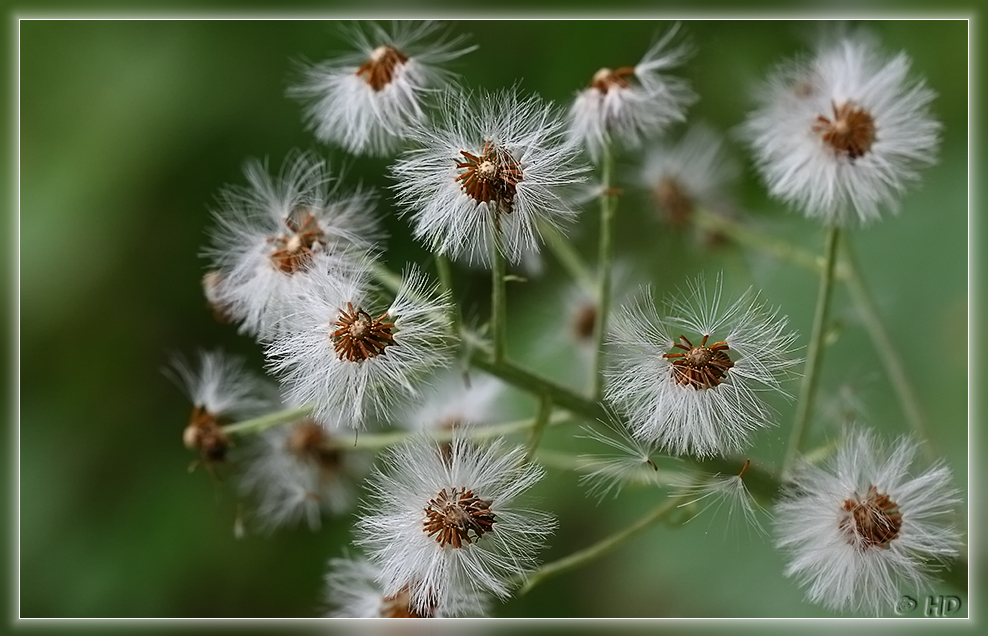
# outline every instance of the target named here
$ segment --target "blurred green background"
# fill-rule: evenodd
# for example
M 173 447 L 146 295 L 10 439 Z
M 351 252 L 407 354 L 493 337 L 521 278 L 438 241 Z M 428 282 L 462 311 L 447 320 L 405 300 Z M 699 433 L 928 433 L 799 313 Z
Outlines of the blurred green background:
M 179 439 L 190 409 L 183 396 L 159 371 L 172 353 L 219 346 L 246 355 L 259 370 L 264 362 L 257 345 L 214 322 L 199 290 L 210 208 L 221 185 L 242 183 L 241 165 L 249 157 L 268 158 L 275 167 L 292 148 L 316 149 L 346 171 L 346 179 L 387 187 L 386 160 L 355 159 L 318 144 L 303 127 L 300 105 L 284 97 L 301 58 L 317 61 L 347 49 L 331 23 L 315 21 L 28 21 L 20 23 L 20 490 L 20 616 L 30 617 L 318 617 L 325 564 L 348 540 L 352 516 L 328 521 L 320 533 L 299 530 L 235 539 L 232 530 L 237 504 L 230 472 L 222 483 L 185 469 L 193 458 Z M 941 159 L 904 198 L 900 215 L 853 233 L 860 261 L 918 394 L 936 444 L 967 498 L 967 288 L 968 152 L 967 23 L 960 21 L 868 22 L 888 52 L 907 51 L 917 73 L 939 94 L 932 108 L 944 125 Z M 495 615 L 523 617 L 698 616 L 718 617 L 829 616 L 781 574 L 784 561 L 769 540 L 708 511 L 683 528 L 656 526 L 592 565 L 549 582 L 495 609 Z M 465 21 L 451 24 L 453 31 L 470 33 L 480 48 L 452 65 L 468 86 L 493 90 L 515 84 L 565 105 L 599 67 L 633 65 L 668 24 L 643 21 Z M 754 285 L 789 317 L 805 347 L 817 289 L 814 275 L 734 247 L 711 251 L 698 246 L 689 232 L 671 230 L 659 222 L 646 197 L 635 189 L 638 155 L 624 152 L 618 165 L 625 192 L 619 208 L 618 250 L 630 264 L 632 286 L 648 281 L 660 294 L 682 286 L 687 277 L 724 270 L 730 294 Z M 751 87 L 782 60 L 804 51 L 820 25 L 805 22 L 703 21 L 683 24 L 698 52 L 679 72 L 701 96 L 689 116 L 726 132 L 741 123 L 752 104 Z M 822 404 L 850 391 L 864 406 L 864 422 L 891 436 L 908 427 L 845 289 L 835 293 L 833 340 L 824 363 Z M 560 529 L 544 559 L 555 560 L 630 523 L 666 496 L 651 489 L 633 488 L 597 506 L 569 472 L 553 471 L 534 494 L 560 518 Z M 544 276 L 510 288 L 510 355 L 554 377 L 574 383 L 572 357 L 547 335 L 566 321 L 562 270 L 548 257 Z M 753 226 L 819 252 L 823 231 L 765 197 L 742 147 L 732 147 L 744 167 L 736 202 Z M 390 264 L 430 262 L 384 196 Z M 757 435 L 751 457 L 771 469 L 782 457 L 794 408 L 779 400 L 780 426 Z M 487 276 L 462 269 L 457 274 L 465 313 L 482 317 L 487 303 Z M 571 232 L 576 246 L 589 259 L 596 251 L 596 213 L 591 208 Z M 550 431 L 543 444 L 550 450 L 602 450 L 573 439 L 573 427 Z M 835 436 L 838 429 L 822 408 L 809 441 L 813 446 Z M 945 585 L 919 594 L 955 594 Z

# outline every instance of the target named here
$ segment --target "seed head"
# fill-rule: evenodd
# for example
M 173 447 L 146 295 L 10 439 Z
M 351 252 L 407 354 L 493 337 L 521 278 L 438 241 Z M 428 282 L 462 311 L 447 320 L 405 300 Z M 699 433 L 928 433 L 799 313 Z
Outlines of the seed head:
M 455 81 L 455 75 L 443 67 L 447 63 L 477 47 L 465 46 L 468 36 L 451 36 L 440 31 L 441 25 L 433 22 L 397 21 L 386 27 L 373 23 L 365 23 L 346 29 L 345 35 L 352 45 L 354 52 L 305 68 L 300 82 L 289 89 L 289 94 L 305 102 L 305 120 L 320 140 L 342 146 L 349 154 L 379 156 L 388 156 L 406 142 L 411 127 L 426 123 L 426 96 Z
M 895 212 L 905 187 L 919 178 L 919 168 L 935 162 L 941 126 L 930 114 L 929 105 L 936 95 L 922 81 L 910 78 L 910 61 L 904 53 L 889 57 L 880 51 L 873 39 L 865 33 L 844 34 L 823 43 L 806 63 L 786 65 L 772 75 L 758 93 L 759 106 L 744 123 L 744 134 L 755 155 L 756 164 L 772 196 L 829 225 L 865 224 L 880 218 L 884 210 Z
M 804 459 L 792 472 L 774 512 L 777 545 L 788 553 L 787 576 L 794 576 L 806 588 L 808 599 L 838 610 L 868 610 L 877 614 L 890 611 L 906 590 L 935 589 L 931 574 L 937 569 L 937 564 L 957 554 L 961 539 L 952 524 L 952 510 L 959 501 L 948 470 L 941 461 L 923 471 L 913 466 L 918 448 L 915 442 L 903 436 L 891 447 L 882 446 L 869 431 L 851 431 L 841 442 L 834 457 L 825 465 L 817 466 Z
M 320 228 L 315 216 L 307 208 L 297 208 L 285 219 L 285 225 L 289 232 L 285 235 L 272 237 L 267 240 L 273 247 L 269 257 L 277 269 L 286 274 L 291 274 L 309 269 L 315 252 L 326 247 L 326 238 L 324 233 Z
M 359 362 L 385 353 L 385 348 L 396 344 L 393 338 L 394 322 L 383 322 L 388 315 L 384 314 L 375 320 L 363 309 L 355 309 L 349 301 L 346 310 L 341 312 L 334 326 L 338 327 L 330 336 L 334 343 L 334 348 L 340 360 L 346 359 L 352 362 Z
M 449 495 L 444 487 L 435 498 L 430 500 L 429 505 L 425 508 L 426 518 L 424 525 L 424 532 L 430 536 L 436 535 L 435 539 L 442 548 L 451 544 L 455 548 L 460 548 L 465 544 L 470 544 L 492 529 L 495 521 L 495 515 L 490 509 L 492 502 L 481 499 L 464 487 L 451 489 Z
M 502 440 L 476 444 L 457 426 L 447 450 L 425 435 L 388 449 L 369 481 L 369 496 L 356 526 L 356 544 L 366 549 L 369 560 L 380 568 L 384 595 L 393 596 L 408 588 L 413 610 L 423 614 L 433 603 L 443 608 L 464 586 L 469 590 L 489 592 L 506 599 L 510 594 L 513 580 L 524 576 L 535 564 L 535 556 L 555 524 L 550 515 L 517 507 L 517 499 L 541 477 L 542 470 L 524 460 L 524 447 L 508 448 Z
M 479 203 L 488 203 L 488 209 L 493 210 L 495 226 L 500 229 L 499 214 L 512 214 L 517 185 L 523 180 L 523 174 L 519 163 L 513 159 L 507 151 L 498 147 L 490 141 L 485 141 L 483 150 L 478 157 L 464 150 L 459 151 L 465 160 L 457 163 L 455 168 L 464 170 L 455 179 L 465 193 Z
M 887 494 L 880 494 L 875 487 L 871 486 L 866 497 L 862 500 L 856 492 L 844 502 L 844 510 L 850 514 L 838 525 L 848 534 L 848 542 L 863 549 L 876 546 L 885 547 L 897 537 L 902 524 L 902 519 L 896 503 L 891 500 Z
M 678 336 L 680 341 L 673 346 L 686 352 L 665 353 L 663 357 L 672 360 L 672 375 L 677 384 L 691 387 L 695 389 L 709 389 L 719 385 L 734 365 L 726 351 L 730 349 L 726 341 L 722 341 L 706 346 L 709 335 L 705 333 L 699 345 L 695 346 L 683 335 Z
M 833 113 L 831 119 L 821 115 L 817 117 L 817 124 L 813 126 L 812 130 L 820 135 L 823 142 L 831 147 L 836 154 L 843 155 L 853 160 L 865 155 L 871 148 L 875 138 L 875 123 L 870 114 L 864 109 L 849 101 L 838 107 L 836 103 L 832 103 Z
M 380 91 L 393 80 L 397 66 L 405 64 L 409 58 L 392 46 L 383 45 L 375 48 L 367 62 L 357 69 L 356 74 L 364 78 L 374 91 Z
M 613 332 L 609 335 L 612 357 L 607 372 L 606 399 L 627 414 L 633 436 L 654 442 L 673 454 L 721 455 L 743 451 L 751 432 L 773 424 L 775 413 L 758 394 L 766 390 L 783 393 L 781 382 L 798 360 L 791 357 L 796 334 L 786 331 L 787 320 L 757 300 L 757 295 L 750 290 L 732 303 L 721 302 L 722 284 L 719 276 L 713 295 L 708 292 L 702 278 L 689 284 L 689 295 L 669 297 L 664 315 L 659 314 L 646 288 L 631 304 L 615 311 Z M 688 339 L 680 330 L 703 334 L 698 343 Z
M 511 262 L 519 262 L 525 254 L 537 254 L 544 227 L 559 229 L 579 212 L 572 200 L 573 186 L 583 181 L 588 167 L 577 162 L 579 148 L 565 142 L 563 118 L 553 105 L 535 96 L 524 97 L 516 88 L 495 93 L 467 94 L 452 89 L 439 94 L 436 122 L 413 128 L 411 136 L 414 144 L 390 167 L 402 213 L 411 216 L 414 237 L 425 241 L 432 251 L 452 258 L 490 266 L 495 248 Z

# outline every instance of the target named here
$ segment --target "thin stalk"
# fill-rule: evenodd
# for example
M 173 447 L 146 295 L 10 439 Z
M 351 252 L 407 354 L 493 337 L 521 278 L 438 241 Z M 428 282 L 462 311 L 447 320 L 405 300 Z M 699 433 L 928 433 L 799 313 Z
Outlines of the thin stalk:
M 693 210 L 692 220 L 700 228 L 722 233 L 738 244 L 755 249 L 781 260 L 821 274 L 827 265 L 825 258 L 781 240 L 752 229 L 739 221 L 700 208 Z M 846 277 L 843 264 L 837 263 L 835 271 L 836 278 L 841 279 Z
M 617 201 L 613 188 L 614 157 L 609 144 L 605 144 L 602 160 L 602 173 L 601 178 L 603 191 L 601 197 L 601 212 L 599 233 L 597 298 L 597 311 L 594 324 L 594 359 L 591 392 L 591 397 L 597 400 L 601 399 L 603 392 L 604 341 L 609 317 L 611 289 L 611 277 L 613 242 L 613 223 Z
M 548 427 L 559 425 L 572 419 L 570 414 L 561 411 L 547 414 L 543 418 L 541 413 L 536 417 L 493 425 L 456 429 L 456 433 L 450 429 L 443 429 L 428 433 L 436 442 L 449 442 L 454 434 L 466 434 L 472 439 L 481 439 L 507 435 L 539 427 L 543 430 Z M 223 427 L 223 431 L 228 434 L 246 435 L 260 432 L 272 427 L 300 420 L 311 413 L 312 407 L 303 407 L 281 411 Z M 379 450 L 406 440 L 420 433 L 409 431 L 393 431 L 395 432 L 358 435 L 355 443 L 336 436 L 326 443 L 328 447 L 344 450 Z
M 471 350 L 470 361 L 473 366 L 493 375 L 512 385 L 530 393 L 546 393 L 555 405 L 566 410 L 592 420 L 606 421 L 607 413 L 599 403 L 591 401 L 568 388 L 506 360 L 496 363 L 491 360 L 489 352 L 484 347 L 478 347 Z
M 309 415 L 313 409 L 310 405 L 304 407 L 287 409 L 251 419 L 228 425 L 222 427 L 223 432 L 229 435 L 245 435 L 258 433 L 275 426 L 299 420 Z
M 493 425 L 451 429 L 446 428 L 426 433 L 435 441 L 441 443 L 450 442 L 454 435 L 464 435 L 473 440 L 504 436 L 528 430 L 540 425 L 537 417 Z M 421 433 L 406 431 L 396 431 L 391 433 L 368 434 L 359 436 L 355 442 L 346 441 L 335 438 L 328 443 L 329 448 L 337 448 L 341 450 L 370 450 L 375 451 L 400 443 Z M 540 424 L 543 427 L 560 425 L 572 418 L 568 414 L 562 412 L 553 414 Z
M 399 274 L 391 270 L 384 264 L 374 261 L 371 265 L 372 272 L 379 282 L 391 291 L 396 293 L 400 288 L 404 278 Z
M 815 397 L 823 354 L 825 328 L 834 281 L 834 275 L 838 240 L 840 231 L 836 225 L 828 229 L 825 252 L 825 267 L 821 276 L 812 328 L 805 366 L 805 370 L 798 397 L 796 417 L 790 437 L 783 466 L 783 476 L 787 473 L 798 456 L 803 440 Z
M 925 423 L 925 417 L 914 389 L 905 371 L 905 367 L 884 325 L 871 294 L 861 275 L 852 246 L 846 234 L 843 238 L 843 257 L 835 266 L 835 278 L 846 283 L 853 300 L 861 313 L 867 332 L 884 367 L 906 418 L 912 430 L 928 443 L 922 445 L 925 453 L 931 460 L 938 455 Z M 756 249 L 782 260 L 812 271 L 822 272 L 826 264 L 825 260 L 786 242 L 757 232 L 734 220 L 698 208 L 692 217 L 699 227 L 722 232 L 739 244 Z
M 435 261 L 437 272 L 442 290 L 448 295 L 452 302 L 454 298 L 453 276 L 451 263 L 447 257 L 441 254 L 435 254 Z M 459 305 L 453 301 L 451 308 L 450 315 L 451 326 L 454 333 L 458 333 L 462 318 Z
M 860 312 L 875 349 L 884 367 L 898 398 L 905 416 L 914 433 L 927 442 L 921 445 L 929 460 L 933 460 L 939 455 L 934 447 L 934 441 L 926 427 L 925 420 L 919 401 L 906 373 L 904 365 L 886 329 L 868 288 L 861 275 L 849 237 L 845 235 L 842 240 L 845 258 L 846 282 L 852 297 Z
M 597 283 L 593 275 L 571 243 L 563 237 L 559 230 L 546 224 L 540 224 L 539 230 L 545 241 L 546 245 L 573 280 L 589 293 L 593 293 L 596 288 Z
M 505 354 L 506 326 L 506 299 L 505 286 L 506 266 L 500 243 L 500 235 L 496 230 L 495 239 L 492 243 L 492 292 L 491 321 L 493 340 L 493 355 L 495 363 L 499 363 L 504 360 Z
M 675 510 L 679 502 L 679 498 L 669 498 L 633 524 L 606 538 L 586 548 L 561 559 L 544 565 L 527 577 L 517 595 L 524 595 L 539 584 L 552 577 L 580 567 L 606 554 L 636 534 L 662 519 Z
M 529 462 L 533 457 L 541 441 L 546 426 L 552 413 L 552 399 L 544 392 L 540 397 L 539 404 L 539 408 L 535 419 L 535 423 L 531 429 L 527 445 L 527 449 L 524 462 Z

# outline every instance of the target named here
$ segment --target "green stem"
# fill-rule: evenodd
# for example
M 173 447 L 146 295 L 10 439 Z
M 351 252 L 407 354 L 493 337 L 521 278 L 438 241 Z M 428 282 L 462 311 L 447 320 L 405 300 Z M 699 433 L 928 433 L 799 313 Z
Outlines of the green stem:
M 922 445 L 928 459 L 933 460 L 939 455 L 934 447 L 934 439 L 929 435 L 919 401 L 905 371 L 905 367 L 880 317 L 874 301 L 861 275 L 853 249 L 846 234 L 842 241 L 844 249 L 847 277 L 846 283 L 853 299 L 861 313 L 866 328 L 900 402 L 901 407 L 908 422 L 914 433 L 927 442 Z
M 575 282 L 591 294 L 596 288 L 596 280 L 572 244 L 562 236 L 558 229 L 547 224 L 540 224 L 539 230 L 545 241 L 547 247 Z
M 535 423 L 531 429 L 528 442 L 526 455 L 524 461 L 527 462 L 531 461 L 541 441 L 546 426 L 552 413 L 552 401 L 545 392 L 540 397 L 539 404 L 539 408 L 535 419 Z
M 245 435 L 258 433 L 272 427 L 299 420 L 309 415 L 313 409 L 310 405 L 304 407 L 287 409 L 255 418 L 228 425 L 222 427 L 223 432 L 229 435 Z
M 471 350 L 470 361 L 472 365 L 497 377 L 510 384 L 530 393 L 542 393 L 547 395 L 556 406 L 592 420 L 606 421 L 607 416 L 605 409 L 598 403 L 590 401 L 568 388 L 506 360 L 496 363 L 491 360 L 489 352 L 481 345 Z
M 506 266 L 500 243 L 500 235 L 496 230 L 495 239 L 492 243 L 492 295 L 491 318 L 493 341 L 493 355 L 495 363 L 499 363 L 504 360 L 505 354 L 506 326 L 506 301 L 505 286 Z
M 538 417 L 492 425 L 456 429 L 456 434 L 466 434 L 472 439 L 480 439 L 508 435 L 522 431 L 559 425 L 570 420 L 572 416 L 565 412 L 552 413 L 550 408 L 550 412 L 544 415 L 540 412 Z M 228 434 L 246 435 L 260 432 L 272 427 L 300 420 L 311 413 L 311 406 L 281 411 L 223 427 L 223 431 Z M 379 450 L 404 441 L 418 434 L 410 431 L 395 431 L 388 433 L 367 434 L 359 435 L 354 443 L 337 435 L 326 442 L 329 448 L 344 450 Z M 455 432 L 451 429 L 443 429 L 427 433 L 438 442 L 449 442 Z
M 904 414 L 912 430 L 928 443 L 922 444 L 925 454 L 932 460 L 937 454 L 925 423 L 925 418 L 914 389 L 905 371 L 905 367 L 886 329 L 868 288 L 863 279 L 847 235 L 842 238 L 844 249 L 844 258 L 835 265 L 835 278 L 846 283 L 852 298 L 859 310 L 870 338 L 890 380 Z M 734 220 L 698 208 L 694 213 L 693 219 L 699 227 L 723 233 L 739 244 L 756 249 L 782 260 L 813 271 L 822 272 L 826 266 L 825 260 L 786 242 L 757 232 Z
M 675 510 L 679 502 L 679 498 L 671 498 L 655 508 L 635 523 L 604 539 L 586 548 L 561 559 L 544 565 L 527 577 L 519 591 L 519 596 L 525 594 L 539 584 L 552 577 L 582 566 L 591 561 L 600 557 L 617 547 L 622 543 Z
M 503 436 L 531 429 L 540 425 L 538 419 L 529 418 L 527 419 L 486 426 L 459 427 L 454 429 L 445 428 L 441 430 L 431 431 L 427 433 L 434 441 L 442 443 L 451 441 L 454 435 L 465 435 L 474 440 Z M 367 434 L 359 436 L 355 443 L 335 438 L 328 443 L 329 447 L 344 450 L 379 450 L 402 442 L 418 434 L 410 431 L 397 431 L 389 433 Z M 542 427 L 559 425 L 572 418 L 566 413 L 556 413 L 541 423 Z
M 597 312 L 594 324 L 594 360 L 592 378 L 591 397 L 598 400 L 603 396 L 604 342 L 609 317 L 611 289 L 611 276 L 613 241 L 612 233 L 617 200 L 613 188 L 614 157 L 609 144 L 605 144 L 602 160 L 602 180 L 601 210 L 599 234 L 597 299 Z
M 825 252 L 825 267 L 821 276 L 812 328 L 805 366 L 805 371 L 798 398 L 796 417 L 790 437 L 783 466 L 784 477 L 798 457 L 812 409 L 818 382 L 819 371 L 822 361 L 826 322 L 832 292 L 838 240 L 840 232 L 838 226 L 832 226 L 828 231 Z
M 697 226 L 710 231 L 721 232 L 737 244 L 753 248 L 781 260 L 821 274 L 827 266 L 826 259 L 787 242 L 764 234 L 748 227 L 743 223 L 698 207 L 693 212 L 692 219 Z M 837 263 L 835 273 L 836 278 L 841 279 L 846 275 L 842 264 Z
M 459 305 L 453 301 L 454 297 L 453 276 L 451 264 L 448 258 L 444 255 L 436 253 L 434 257 L 438 276 L 442 290 L 447 293 L 452 303 L 451 307 L 450 316 L 451 326 L 454 333 L 458 333 L 462 318 Z
M 400 289 L 404 278 L 399 274 L 391 270 L 385 265 L 376 261 L 372 261 L 371 267 L 373 274 L 386 288 L 395 293 Z

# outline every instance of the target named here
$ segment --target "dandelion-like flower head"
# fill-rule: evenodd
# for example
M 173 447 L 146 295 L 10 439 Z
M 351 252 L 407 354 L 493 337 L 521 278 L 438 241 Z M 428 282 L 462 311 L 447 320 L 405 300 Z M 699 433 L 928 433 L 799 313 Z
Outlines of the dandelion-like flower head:
M 589 87 L 577 93 L 569 112 L 569 139 L 586 148 L 593 161 L 599 160 L 605 148 L 615 139 L 630 147 L 638 147 L 644 139 L 658 134 L 670 124 L 685 119 L 685 109 L 696 100 L 695 95 L 684 80 L 667 75 L 663 72 L 680 65 L 690 55 L 690 48 L 682 44 L 675 44 L 679 29 L 678 25 L 671 29 L 651 47 L 639 63 L 633 67 L 601 68 L 594 74 Z
M 764 306 L 750 290 L 729 306 L 721 304 L 721 282 L 719 277 L 714 292 L 708 295 L 702 279 L 690 284 L 689 295 L 667 300 L 668 313 L 661 317 L 645 291 L 615 314 L 613 331 L 607 341 L 615 348 L 607 372 L 606 398 L 627 414 L 632 433 L 641 439 L 654 440 L 671 453 L 702 456 L 733 453 L 744 449 L 750 432 L 773 424 L 773 411 L 755 392 L 760 389 L 782 392 L 780 384 L 789 369 L 799 361 L 790 356 L 796 335 L 786 331 L 787 320 Z
M 341 146 L 352 154 L 387 155 L 396 150 L 405 139 L 409 128 L 425 119 L 423 103 L 426 94 L 450 82 L 455 76 L 439 66 L 477 48 L 465 45 L 465 36 L 452 37 L 439 33 L 440 25 L 430 22 L 400 21 L 387 28 L 371 23 L 365 29 L 354 27 L 346 33 L 356 52 L 309 67 L 300 83 L 291 89 L 290 94 L 307 102 L 305 116 L 319 139 Z
M 957 554 L 961 539 L 950 523 L 951 508 L 959 501 L 948 470 L 941 462 L 918 474 L 911 471 L 918 445 L 908 438 L 901 438 L 890 448 L 882 446 L 870 432 L 860 431 L 849 434 L 828 466 L 820 467 L 804 462 L 793 474 L 782 501 L 775 508 L 777 545 L 790 555 L 786 575 L 795 577 L 806 589 L 809 600 L 837 610 L 868 611 L 878 614 L 895 606 L 902 583 L 918 590 L 930 589 L 932 572 L 937 561 L 944 561 Z
M 245 169 L 249 187 L 228 187 L 220 195 L 221 207 L 215 214 L 216 226 L 212 232 L 212 245 L 206 252 L 215 265 L 207 292 L 213 306 L 222 310 L 240 323 L 241 330 L 265 340 L 278 336 L 286 318 L 285 306 L 308 285 L 311 273 L 345 275 L 360 264 L 366 251 L 372 249 L 382 236 L 374 211 L 376 197 L 370 190 L 359 188 L 351 193 L 343 193 L 324 162 L 311 153 L 293 152 L 286 159 L 281 174 L 273 179 L 262 161 L 249 161 Z
M 443 605 L 457 590 L 466 589 L 508 597 L 512 578 L 523 576 L 536 565 L 535 556 L 556 524 L 551 514 L 517 508 L 516 499 L 542 477 L 542 469 L 524 461 L 524 448 L 507 448 L 501 440 L 479 445 L 456 434 L 448 447 L 426 439 L 413 440 L 384 453 L 383 468 L 376 471 L 370 478 L 371 495 L 358 522 L 356 543 L 366 549 L 369 558 L 379 569 L 384 592 L 388 596 L 407 590 L 415 611 L 426 611 L 434 604 Z
M 887 58 L 865 34 L 846 35 L 823 45 L 808 62 L 790 64 L 777 71 L 760 90 L 758 107 L 750 116 L 742 129 L 754 152 L 757 166 L 768 186 L 770 194 L 829 225 L 848 225 L 855 221 L 865 223 L 879 219 L 882 209 L 896 210 L 899 197 L 909 183 L 918 180 L 918 168 L 935 161 L 941 125 L 930 115 L 928 106 L 936 95 L 922 82 L 909 78 L 910 63 L 905 53 Z
M 447 90 L 440 99 L 439 120 L 433 125 L 417 127 L 412 135 L 416 147 L 402 155 L 391 170 L 400 206 L 411 218 L 414 236 L 438 253 L 469 262 L 489 264 L 495 245 L 509 261 L 518 262 L 526 252 L 537 252 L 540 242 L 539 223 L 558 228 L 577 214 L 567 197 L 566 188 L 583 180 L 586 167 L 576 163 L 577 148 L 563 144 L 561 121 L 553 107 L 537 97 L 521 97 L 516 88 L 498 93 L 475 96 Z
M 362 428 L 370 418 L 387 416 L 396 404 L 418 394 L 417 386 L 427 372 L 450 363 L 449 345 L 451 336 L 447 316 L 449 300 L 416 268 L 409 268 L 391 305 L 381 308 L 378 300 L 379 292 L 369 281 L 367 272 L 363 271 L 348 279 L 340 279 L 328 274 L 313 275 L 310 285 L 292 299 L 289 307 L 290 327 L 266 349 L 271 369 L 281 378 L 283 390 L 291 403 L 314 405 L 313 415 L 322 425 L 332 428 L 339 422 L 343 427 Z
M 738 166 L 726 156 L 724 139 L 706 125 L 696 125 L 690 127 L 676 144 L 661 144 L 649 146 L 641 173 L 641 182 L 651 193 L 664 218 L 672 225 L 679 226 L 687 224 L 694 209 L 699 206 L 711 209 L 723 203 L 724 191 L 729 183 L 738 176 Z
M 240 484 L 240 491 L 256 500 L 255 516 L 262 531 L 291 526 L 304 520 L 312 531 L 320 527 L 323 513 L 338 515 L 348 511 L 354 503 L 355 479 L 369 468 L 369 459 L 360 452 L 339 448 L 325 428 L 309 417 L 296 422 L 264 431 L 247 449 Z
M 193 366 L 184 357 L 175 357 L 164 371 L 188 396 L 194 406 L 189 423 L 183 433 L 183 442 L 188 449 L 199 449 L 204 460 L 212 462 L 223 461 L 229 449 L 229 440 L 222 426 L 233 420 L 255 416 L 274 406 L 273 393 L 270 386 L 259 376 L 246 369 L 245 359 L 218 351 L 199 351 L 198 364 Z

